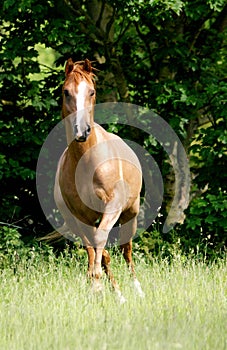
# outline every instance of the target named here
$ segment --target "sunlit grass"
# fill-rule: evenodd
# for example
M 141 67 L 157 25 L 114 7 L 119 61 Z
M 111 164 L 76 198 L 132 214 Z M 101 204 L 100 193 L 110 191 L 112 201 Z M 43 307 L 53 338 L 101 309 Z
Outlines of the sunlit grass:
M 154 261 L 149 265 L 142 261 L 136 263 L 136 268 L 138 277 L 146 294 L 145 299 L 141 299 L 135 295 L 128 273 L 122 259 L 113 257 L 113 270 L 127 301 L 123 306 L 119 304 L 108 283 L 104 280 L 105 290 L 102 296 L 96 296 L 91 293 L 91 287 L 87 281 L 85 275 L 86 266 L 74 263 L 67 266 L 64 261 L 45 263 L 26 269 L 22 267 L 14 274 L 9 270 L 3 270 L 1 274 L 0 320 L 0 349 L 8 350 L 45 349 L 64 350 L 95 349 L 99 350 L 110 349 L 184 349 L 188 350 L 215 349 L 227 349 L 227 286 L 226 263 L 222 262 L 215 265 L 208 266 L 203 263 L 195 264 L 193 260 L 182 262 L 178 258 L 170 265 L 165 261 Z

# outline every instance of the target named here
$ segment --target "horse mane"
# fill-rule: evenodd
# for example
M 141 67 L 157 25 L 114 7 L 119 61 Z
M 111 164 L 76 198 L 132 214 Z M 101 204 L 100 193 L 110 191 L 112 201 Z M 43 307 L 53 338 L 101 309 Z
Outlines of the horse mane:
M 89 70 L 84 69 L 84 67 L 86 63 L 86 61 L 76 61 L 78 62 L 74 62 L 74 67 L 72 71 L 73 75 L 74 73 L 74 78 L 77 83 L 83 79 L 87 81 L 88 83 L 92 83 L 95 84 L 95 78 L 96 76 L 93 71 L 98 70 L 91 66 L 91 62 L 89 60 Z

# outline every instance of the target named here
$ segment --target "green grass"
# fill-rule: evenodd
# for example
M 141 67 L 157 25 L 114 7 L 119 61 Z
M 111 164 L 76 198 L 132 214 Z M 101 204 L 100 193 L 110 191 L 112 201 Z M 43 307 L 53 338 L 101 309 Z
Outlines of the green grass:
M 203 263 L 194 263 L 193 259 L 183 262 L 176 258 L 170 266 L 165 260 L 159 262 L 155 261 L 149 265 L 142 261 L 136 263 L 137 274 L 146 295 L 145 299 L 141 299 L 135 295 L 124 262 L 118 257 L 113 257 L 113 270 L 127 301 L 124 305 L 120 305 L 108 284 L 104 279 L 105 290 L 102 297 L 91 294 L 91 288 L 85 277 L 85 267 L 72 260 L 72 265 L 64 263 L 64 259 L 47 263 L 43 262 L 36 266 L 25 268 L 21 266 L 14 275 L 11 270 L 4 269 L 1 273 L 0 306 L 0 349 L 7 350 L 77 350 L 94 349 L 99 350 L 114 349 L 118 350 L 169 349 L 199 350 L 203 349 L 218 350 L 227 349 L 227 285 L 226 262 L 208 266 Z

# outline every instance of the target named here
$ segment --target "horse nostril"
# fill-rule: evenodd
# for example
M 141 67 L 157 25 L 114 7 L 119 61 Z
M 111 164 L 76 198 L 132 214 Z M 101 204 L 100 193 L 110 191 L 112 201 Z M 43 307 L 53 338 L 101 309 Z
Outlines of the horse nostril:
M 76 135 L 78 132 L 78 128 L 76 124 L 74 126 L 74 134 Z
M 75 140 L 79 142 L 84 142 L 86 141 L 88 136 L 90 135 L 91 129 L 90 125 L 87 124 L 85 130 L 83 131 L 81 131 L 79 126 L 75 124 L 74 123 L 73 129 L 75 137 Z

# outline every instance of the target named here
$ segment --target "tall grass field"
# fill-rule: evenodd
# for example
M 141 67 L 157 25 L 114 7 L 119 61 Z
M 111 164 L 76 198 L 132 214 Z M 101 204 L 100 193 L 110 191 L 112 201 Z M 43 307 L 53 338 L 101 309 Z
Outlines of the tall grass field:
M 16 271 L 4 268 L 1 272 L 0 305 L 0 350 L 6 350 L 108 350 L 130 350 L 161 349 L 170 350 L 174 349 L 195 350 L 227 350 L 227 266 L 225 261 L 210 265 L 190 259 L 185 261 L 176 257 L 170 265 L 164 260 L 147 263 L 142 259 L 136 258 L 136 271 L 146 296 L 142 299 L 136 295 L 129 275 L 123 259 L 119 256 L 112 256 L 112 269 L 121 287 L 122 292 L 128 301 L 124 304 L 120 305 L 107 280 L 103 277 L 104 293 L 96 295 L 92 292 L 90 283 L 86 280 L 86 264 L 75 260 L 67 261 L 60 259 L 28 266 L 21 264 Z

